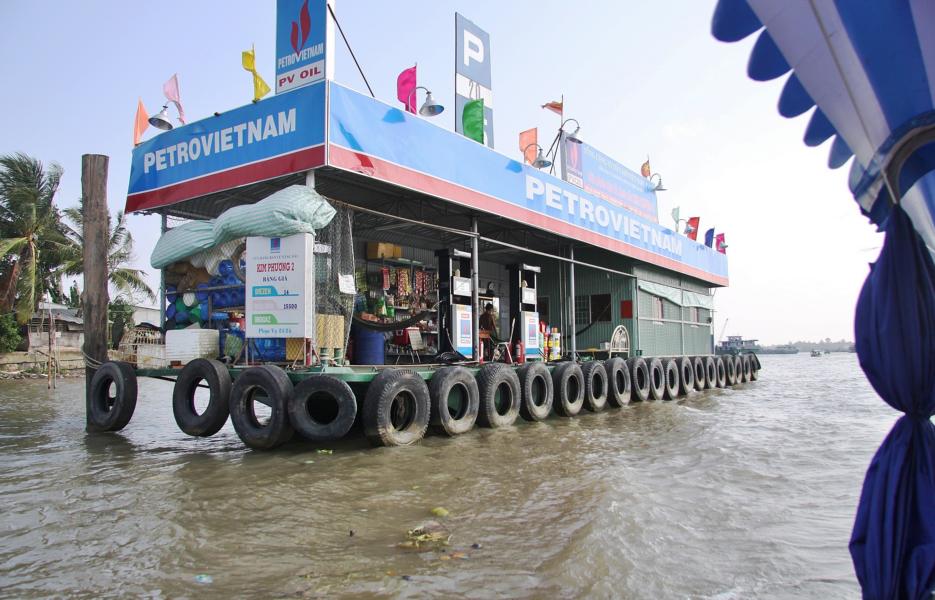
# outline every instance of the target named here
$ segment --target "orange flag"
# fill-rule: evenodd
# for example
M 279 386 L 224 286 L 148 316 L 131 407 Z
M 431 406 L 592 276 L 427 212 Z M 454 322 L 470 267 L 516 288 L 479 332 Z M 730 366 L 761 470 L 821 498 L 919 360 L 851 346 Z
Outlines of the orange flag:
M 648 178 L 651 176 L 651 170 L 648 158 L 647 161 L 642 164 L 640 171 L 642 176 Z
M 150 124 L 148 122 L 149 116 L 140 98 L 139 100 L 134 123 L 134 146 L 139 145 L 143 134 Z
M 552 111 L 561 116 L 563 115 L 563 100 L 559 101 L 552 101 L 542 105 L 541 107 Z
M 536 159 L 538 147 L 537 142 L 537 128 L 533 128 L 521 132 L 519 135 L 519 148 L 524 156 L 524 161 L 528 164 L 532 164 L 535 159 Z

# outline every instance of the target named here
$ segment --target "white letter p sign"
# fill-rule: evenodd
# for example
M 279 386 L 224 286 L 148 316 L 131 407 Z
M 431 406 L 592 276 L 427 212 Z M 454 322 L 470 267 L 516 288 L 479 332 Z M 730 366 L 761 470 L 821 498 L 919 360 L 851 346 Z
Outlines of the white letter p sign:
M 470 66 L 470 60 L 474 60 L 479 63 L 483 64 L 485 59 L 485 51 L 482 40 L 469 31 L 464 30 L 463 35 L 463 41 L 464 45 L 463 52 L 463 61 L 465 66 Z

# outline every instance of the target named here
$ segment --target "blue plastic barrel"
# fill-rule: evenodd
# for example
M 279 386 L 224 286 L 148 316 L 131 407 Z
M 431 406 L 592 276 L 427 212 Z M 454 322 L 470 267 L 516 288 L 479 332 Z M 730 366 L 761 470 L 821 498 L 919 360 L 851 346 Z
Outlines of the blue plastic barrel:
M 383 365 L 385 362 L 385 339 L 382 332 L 369 329 L 359 326 L 355 324 L 353 328 L 354 344 L 353 363 L 361 365 Z

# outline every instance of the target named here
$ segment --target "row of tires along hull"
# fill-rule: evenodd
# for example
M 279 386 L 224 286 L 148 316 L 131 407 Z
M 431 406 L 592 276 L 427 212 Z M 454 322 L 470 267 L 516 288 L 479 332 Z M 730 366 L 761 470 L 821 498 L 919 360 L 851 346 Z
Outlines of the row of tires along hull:
M 239 437 L 250 448 L 267 449 L 282 445 L 296 433 L 313 442 L 331 441 L 345 436 L 359 419 L 366 437 L 375 445 L 394 446 L 409 445 L 421 439 L 429 428 L 448 435 L 464 434 L 476 425 L 493 428 L 510 426 L 519 418 L 539 422 L 552 414 L 570 418 L 585 410 L 596 413 L 610 406 L 618 408 L 637 401 L 677 399 L 694 391 L 732 386 L 757 379 L 761 364 L 754 354 L 734 356 L 611 359 L 604 361 L 562 362 L 550 370 L 544 363 L 532 362 L 519 368 L 501 363 L 488 363 L 475 372 L 460 366 L 442 367 L 427 382 L 413 370 L 393 368 L 381 370 L 362 392 L 362 401 L 346 381 L 327 375 L 313 375 L 294 385 L 282 368 L 269 365 L 247 368 L 233 382 L 228 368 L 219 361 L 200 359 L 188 363 L 180 373 L 173 388 L 173 413 L 178 427 L 189 436 L 208 437 L 218 432 L 230 418 Z M 96 371 L 89 388 L 89 423 L 98 430 L 115 431 L 127 426 L 136 407 L 137 381 L 132 365 L 109 361 Z M 196 408 L 196 391 L 201 387 L 207 387 L 211 396 L 202 411 Z M 257 415 L 257 402 L 267 407 L 262 415 Z

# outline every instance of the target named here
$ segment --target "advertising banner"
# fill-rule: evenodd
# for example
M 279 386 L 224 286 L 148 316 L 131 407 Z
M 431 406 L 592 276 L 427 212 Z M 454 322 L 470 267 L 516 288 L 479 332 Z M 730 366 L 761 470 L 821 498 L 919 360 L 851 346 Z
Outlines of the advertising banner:
M 455 12 L 456 48 L 455 75 L 456 98 L 455 107 L 456 114 L 455 119 L 456 132 L 463 133 L 462 120 L 464 106 L 468 101 L 484 98 L 484 131 L 485 145 L 494 148 L 493 121 L 493 105 L 489 34 L 461 15 Z
M 127 212 L 163 206 L 207 194 L 321 166 L 324 162 L 325 116 L 325 83 L 301 89 L 295 94 L 272 97 L 168 131 L 142 143 L 133 150 L 129 188 L 126 206 Z
M 718 285 L 727 285 L 727 257 L 621 205 L 542 172 L 389 105 L 332 83 L 329 103 L 330 111 L 329 165 L 360 173 L 519 223 L 609 250 Z
M 333 43 L 329 35 L 330 25 L 326 0 L 277 0 L 276 35 L 276 93 L 292 90 L 325 79 L 328 73 L 328 52 L 333 52 Z
M 472 329 L 472 311 L 470 305 L 458 305 L 456 304 L 452 306 L 452 318 L 454 325 L 453 330 L 455 334 L 454 346 L 456 351 L 468 358 L 473 358 Z
M 653 188 L 648 179 L 629 169 L 585 143 L 576 143 L 564 138 L 561 156 L 563 179 L 606 201 L 615 206 L 621 207 L 655 223 L 658 222 L 657 201 Z
M 314 236 L 310 234 L 299 234 L 283 238 L 248 237 L 246 259 L 246 337 L 251 338 L 314 338 L 314 323 L 313 262 Z
M 525 355 L 527 359 L 537 358 L 540 355 L 538 337 L 539 339 L 539 316 L 537 312 L 522 311 L 523 329 L 523 342 Z

